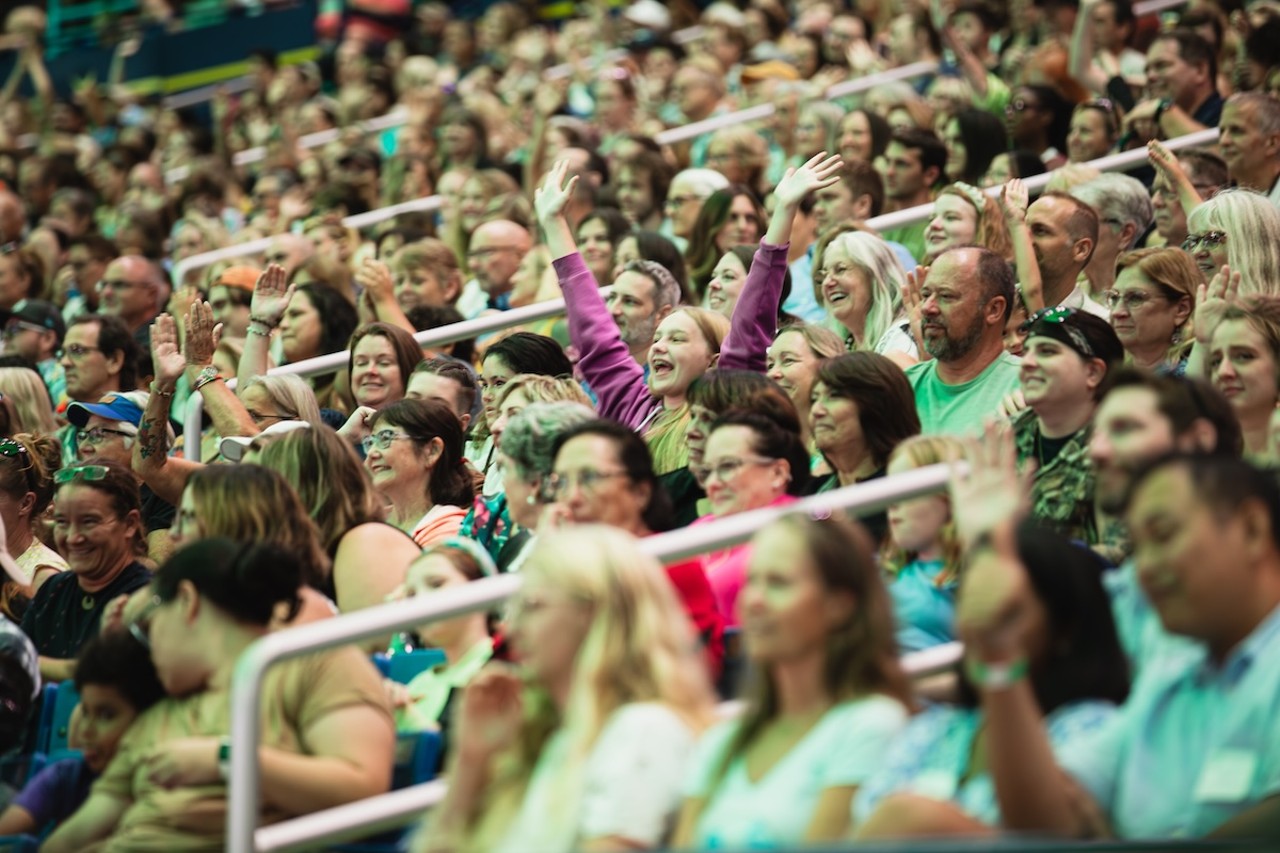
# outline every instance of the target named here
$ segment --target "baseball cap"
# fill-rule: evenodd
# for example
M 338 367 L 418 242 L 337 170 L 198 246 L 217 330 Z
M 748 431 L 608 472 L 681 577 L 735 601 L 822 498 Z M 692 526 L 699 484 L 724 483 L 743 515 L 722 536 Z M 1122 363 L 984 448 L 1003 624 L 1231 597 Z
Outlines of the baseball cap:
M 227 460 L 234 463 L 239 463 L 246 454 L 254 441 L 261 436 L 284 434 L 295 430 L 312 428 L 308 421 L 294 420 L 287 420 L 278 422 L 262 430 L 257 436 L 230 436 L 222 438 L 219 448 L 221 455 Z
M 227 286 L 252 292 L 261 273 L 257 268 L 246 266 L 234 266 L 226 269 L 219 275 L 215 285 Z
M 130 424 L 135 427 L 139 425 L 150 395 L 142 390 L 133 392 L 113 392 L 106 395 L 97 403 L 72 402 L 67 408 L 66 415 L 69 422 L 78 428 L 84 427 L 91 416 L 96 415 L 106 419 Z
M 53 303 L 36 299 L 22 299 L 14 305 L 10 313 L 10 318 L 56 332 L 57 341 L 61 344 L 66 332 L 66 326 L 60 311 Z

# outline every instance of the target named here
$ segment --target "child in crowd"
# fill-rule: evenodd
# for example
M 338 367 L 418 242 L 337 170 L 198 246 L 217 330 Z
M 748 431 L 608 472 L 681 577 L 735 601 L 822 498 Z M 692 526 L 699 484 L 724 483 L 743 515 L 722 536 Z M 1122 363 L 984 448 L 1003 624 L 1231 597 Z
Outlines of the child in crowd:
M 74 678 L 81 699 L 72 719 L 69 744 L 80 752 L 50 763 L 34 776 L 0 816 L 0 836 L 19 835 L 43 835 L 75 812 L 87 798 L 92 784 L 114 757 L 121 738 L 137 716 L 163 697 L 164 690 L 157 677 L 147 649 L 127 630 L 111 630 L 97 637 L 83 648 L 77 661 Z
M 950 500 L 946 494 L 935 494 L 892 505 L 888 512 L 890 541 L 883 559 L 889 591 L 894 607 L 898 645 L 902 653 L 913 652 L 954 640 L 955 601 L 961 566 L 961 547 L 953 525 Z M 964 448 L 957 440 L 943 436 L 918 436 L 902 442 L 891 455 L 887 470 L 890 476 L 960 457 Z

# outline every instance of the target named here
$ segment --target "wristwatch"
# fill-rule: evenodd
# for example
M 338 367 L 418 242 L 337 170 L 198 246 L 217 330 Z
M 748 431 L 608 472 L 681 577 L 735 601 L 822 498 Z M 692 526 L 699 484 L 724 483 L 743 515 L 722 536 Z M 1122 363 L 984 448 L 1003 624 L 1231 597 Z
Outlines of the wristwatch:
M 229 737 L 222 737 L 219 742 L 217 757 L 218 770 L 220 778 L 225 782 L 229 780 L 231 767 L 231 741 Z
M 216 366 L 210 364 L 201 369 L 201 370 L 192 384 L 193 391 L 199 391 L 203 386 L 221 378 L 221 376 Z

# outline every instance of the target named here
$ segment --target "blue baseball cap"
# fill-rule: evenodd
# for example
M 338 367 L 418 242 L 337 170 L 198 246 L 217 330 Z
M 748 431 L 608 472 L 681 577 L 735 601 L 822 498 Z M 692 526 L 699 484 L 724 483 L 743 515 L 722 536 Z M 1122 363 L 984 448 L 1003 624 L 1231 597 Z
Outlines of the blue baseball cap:
M 129 424 L 135 427 L 139 426 L 149 395 L 145 392 L 117 392 L 109 393 L 96 403 L 73 402 L 67 407 L 66 416 L 69 422 L 78 428 L 84 427 L 91 416 L 96 415 L 105 419 Z

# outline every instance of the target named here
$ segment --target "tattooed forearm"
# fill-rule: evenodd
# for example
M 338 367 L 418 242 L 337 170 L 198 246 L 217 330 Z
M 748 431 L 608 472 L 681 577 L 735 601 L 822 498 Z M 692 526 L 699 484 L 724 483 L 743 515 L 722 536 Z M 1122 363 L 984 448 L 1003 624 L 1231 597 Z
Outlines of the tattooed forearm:
M 168 452 L 167 441 L 167 430 L 162 423 L 158 425 L 156 418 L 144 416 L 140 424 L 138 436 L 139 444 L 139 452 L 142 459 L 147 459 L 156 455 L 164 455 Z

